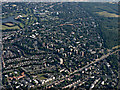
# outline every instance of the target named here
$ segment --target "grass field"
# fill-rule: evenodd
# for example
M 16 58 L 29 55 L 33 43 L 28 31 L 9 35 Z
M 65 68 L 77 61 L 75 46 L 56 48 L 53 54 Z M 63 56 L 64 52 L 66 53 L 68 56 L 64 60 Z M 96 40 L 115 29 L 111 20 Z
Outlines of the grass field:
M 38 74 L 37 77 L 38 78 L 41 80 L 47 79 L 43 76 L 45 74 Z
M 17 26 L 9 27 L 4 25 L 2 25 L 2 30 L 11 29 L 21 29 Z
M 109 13 L 105 11 L 101 11 L 103 12 L 95 12 L 101 16 L 108 17 L 119 17 L 119 15 L 113 13 Z
M 10 26 L 14 26 L 16 24 L 10 23 L 5 23 L 5 25 Z

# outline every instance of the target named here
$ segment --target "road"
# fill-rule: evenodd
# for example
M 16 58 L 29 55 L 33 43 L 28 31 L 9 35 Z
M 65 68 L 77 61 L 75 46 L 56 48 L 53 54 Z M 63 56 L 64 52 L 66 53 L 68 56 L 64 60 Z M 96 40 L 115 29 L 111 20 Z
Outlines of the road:
M 75 73 L 81 71 L 91 65 L 104 59 L 108 57 L 108 56 L 113 54 L 117 52 L 118 51 L 120 51 L 120 50 L 117 50 L 113 52 L 109 52 L 108 54 L 104 55 L 100 58 L 99 59 L 95 59 L 95 61 L 90 63 L 90 64 L 87 65 L 83 67 L 78 70 L 71 73 L 70 74 L 70 75 Z
M 51 83 L 50 83 L 46 86 L 50 86 L 55 83 L 59 81 L 58 80 L 64 79 L 69 77 L 71 75 L 77 72 L 81 71 L 86 68 L 93 64 L 102 60 L 115 53 L 118 51 L 120 51 L 120 50 L 117 50 L 113 52 L 109 52 L 108 54 L 104 55 L 100 58 L 99 59 L 95 59 L 95 61 L 90 63 L 90 64 L 87 65 L 83 67 L 78 70 L 75 71 L 71 73 L 66 77 L 59 79 L 56 81 L 56 80 Z

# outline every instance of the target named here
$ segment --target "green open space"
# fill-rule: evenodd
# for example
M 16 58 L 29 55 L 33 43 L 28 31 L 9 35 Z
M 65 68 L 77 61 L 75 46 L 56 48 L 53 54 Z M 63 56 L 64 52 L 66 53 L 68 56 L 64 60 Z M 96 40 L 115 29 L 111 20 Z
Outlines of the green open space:
M 46 79 L 43 75 L 45 74 L 38 74 L 37 77 L 38 79 L 42 80 Z
M 106 17 L 118 17 L 120 16 L 114 13 L 111 13 L 104 11 L 100 12 L 96 12 L 98 15 Z
M 8 22 L 3 24 L 7 25 L 5 26 L 11 26 L 9 27 L 16 25 L 13 23 Z
M 9 27 L 4 25 L 2 25 L 2 30 L 11 29 L 21 29 L 17 26 Z

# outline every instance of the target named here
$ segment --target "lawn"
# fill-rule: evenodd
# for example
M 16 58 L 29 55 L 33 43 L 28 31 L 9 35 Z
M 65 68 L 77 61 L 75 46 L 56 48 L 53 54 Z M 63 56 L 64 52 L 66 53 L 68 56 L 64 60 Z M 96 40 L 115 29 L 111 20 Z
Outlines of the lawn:
M 118 17 L 120 16 L 114 13 L 109 13 L 105 11 L 101 11 L 103 12 L 95 12 L 101 16 L 108 17 Z
M 5 25 L 10 26 L 10 27 L 16 25 L 12 23 L 5 23 Z
M 46 79 L 43 75 L 45 74 L 38 74 L 37 77 L 38 79 L 42 80 Z
M 11 29 L 21 29 L 17 26 L 9 27 L 4 25 L 2 25 L 2 30 Z

